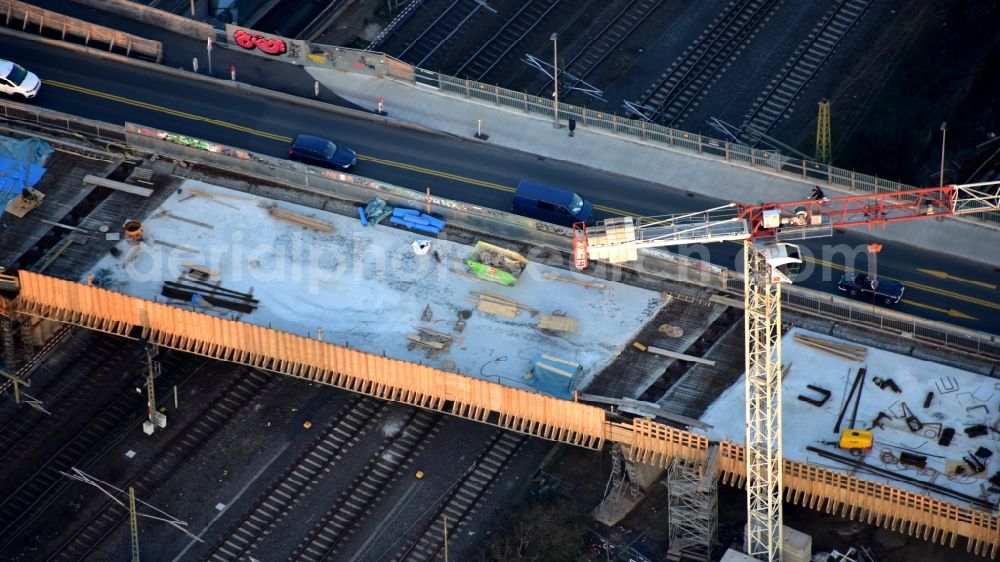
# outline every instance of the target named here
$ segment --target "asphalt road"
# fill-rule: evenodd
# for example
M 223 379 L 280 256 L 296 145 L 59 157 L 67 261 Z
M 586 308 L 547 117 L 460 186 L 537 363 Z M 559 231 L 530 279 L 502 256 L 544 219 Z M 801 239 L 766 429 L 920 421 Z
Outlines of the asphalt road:
M 651 183 L 488 145 L 365 121 L 180 78 L 35 43 L 0 37 L 0 52 L 37 73 L 45 83 L 35 105 L 111 123 L 133 122 L 275 156 L 285 156 L 289 139 L 300 132 L 326 136 L 358 150 L 360 161 L 355 173 L 422 191 L 429 187 L 437 195 L 501 209 L 509 208 L 514 185 L 526 177 L 571 188 L 598 205 L 600 217 L 624 214 L 653 215 L 701 210 L 727 203 Z M 885 247 L 878 259 L 879 276 L 901 280 L 907 287 L 904 302 L 896 307 L 900 311 L 1000 334 L 1000 301 L 997 297 L 1000 269 L 895 243 Z M 860 269 L 867 268 L 864 248 L 869 239 L 851 232 L 837 235 L 835 244 L 805 243 L 806 266 L 796 283 L 818 290 L 836 292 L 835 284 L 845 265 Z M 739 245 L 729 243 L 688 250 L 700 250 L 700 257 L 737 270 L 743 265 L 736 261 Z M 266 84 L 268 76 L 257 73 L 255 83 Z

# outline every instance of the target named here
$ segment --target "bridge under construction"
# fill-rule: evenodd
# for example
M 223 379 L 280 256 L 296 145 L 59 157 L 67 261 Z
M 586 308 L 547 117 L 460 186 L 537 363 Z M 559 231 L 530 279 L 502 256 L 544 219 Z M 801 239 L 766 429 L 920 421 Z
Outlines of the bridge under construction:
M 745 448 L 737 442 L 717 439 L 643 417 L 628 417 L 578 396 L 566 400 L 530 389 L 362 349 L 360 345 L 329 343 L 343 340 L 338 333 L 307 335 L 193 309 L 60 278 L 78 278 L 87 271 L 78 267 L 93 250 L 79 250 L 72 242 L 46 249 L 44 265 L 60 275 L 47 275 L 24 268 L 3 279 L 12 298 L 0 298 L 5 343 L 13 339 L 12 328 L 18 323 L 22 337 L 39 345 L 65 324 L 145 342 L 150 345 L 278 373 L 381 399 L 484 423 L 538 438 L 594 450 L 616 445 L 630 462 L 666 468 L 679 462 L 690 467 L 717 467 L 722 482 L 742 487 L 747 481 Z M 994 558 L 1000 551 L 1000 517 L 991 511 L 946 500 L 828 468 L 785 458 L 782 462 L 782 487 L 785 501 L 955 547 L 962 540 L 970 553 Z M 690 345 L 709 324 L 732 321 L 722 310 L 741 308 L 741 301 L 720 296 L 697 314 L 688 314 L 680 298 L 662 309 L 678 319 L 672 321 L 692 333 L 684 345 Z M 154 191 L 134 219 L 151 219 L 167 195 L 177 191 L 176 174 L 205 180 L 206 165 L 199 172 L 158 161 Z M 135 149 L 162 156 L 175 150 L 174 158 L 204 156 L 188 146 L 180 148 L 156 131 L 129 126 L 129 144 Z M 623 371 L 639 366 L 620 389 L 607 380 L 595 381 L 605 394 L 631 397 L 654 385 L 653 374 L 664 365 L 624 364 Z M 19 225 L 22 247 L 8 249 L 17 256 L 30 254 L 41 234 L 51 228 L 29 218 Z M 335 177 L 310 176 L 310 181 L 328 181 L 359 191 L 342 194 L 349 200 L 359 201 L 369 187 L 361 178 L 340 174 Z M 48 205 L 79 205 L 79 186 L 52 185 L 47 198 Z M 113 193 L 119 214 L 140 198 L 143 187 Z M 537 234 L 569 256 L 572 244 L 567 232 Z M 264 186 L 265 180 L 256 189 L 279 198 L 286 189 L 279 184 Z M 203 150 L 218 161 L 227 156 L 225 147 L 207 146 Z M 101 185 L 102 179 L 76 173 L 78 182 L 88 186 Z M 131 174 L 150 181 L 153 175 L 135 173 L 152 165 L 137 160 Z M 436 209 L 455 209 L 455 202 L 426 201 Z M 245 164 L 235 161 L 217 168 L 231 174 Z M 109 162 L 99 173 L 110 175 L 120 168 L 119 162 Z M 705 266 L 696 275 L 720 276 L 711 266 Z M 384 195 L 403 198 L 389 186 L 379 186 Z M 125 217 L 98 217 L 105 223 Z M 346 215 L 355 208 L 347 204 L 341 212 Z M 28 223 L 39 228 L 29 233 Z

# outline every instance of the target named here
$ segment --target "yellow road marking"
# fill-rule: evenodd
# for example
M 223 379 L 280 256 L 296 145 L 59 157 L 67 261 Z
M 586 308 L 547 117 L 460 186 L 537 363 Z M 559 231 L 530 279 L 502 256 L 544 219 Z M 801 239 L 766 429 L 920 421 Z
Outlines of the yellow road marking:
M 954 317 L 976 321 L 979 319 L 954 309 L 945 309 L 912 301 L 907 300 L 906 303 L 911 305 L 945 314 L 950 317 Z
M 1000 310 L 1000 303 L 988 301 L 983 299 L 972 297 L 951 291 L 912 281 L 906 281 L 896 278 L 880 275 L 879 277 L 903 283 L 906 287 L 936 294 L 952 298 L 980 306 Z M 809 262 L 820 265 L 843 271 L 850 269 L 841 265 L 813 258 L 803 257 L 803 261 Z
M 141 101 L 59 81 L 45 80 L 46 85 L 60 88 L 174 116 L 185 119 L 207 123 L 282 142 L 291 142 L 291 137 L 258 130 L 226 121 L 205 117 L 195 114 L 175 110 L 168 107 Z M 506 192 L 515 192 L 514 188 L 491 182 L 480 180 L 405 163 L 368 156 L 359 155 L 359 159 L 415 172 Z M 986 307 L 1000 310 L 1000 304 L 913 282 L 903 282 L 909 287 L 953 298 Z M 594 205 L 595 209 L 621 216 L 636 215 L 620 209 L 601 205 Z M 805 261 L 839 270 L 847 270 L 844 266 L 812 258 L 804 258 Z
M 58 81 L 47 80 L 43 82 L 48 86 L 56 87 L 137 107 L 171 115 L 180 118 L 207 123 L 274 140 L 288 142 L 293 140 L 289 137 L 267 132 L 229 122 L 180 111 L 163 106 L 106 93 L 88 88 Z
M 975 285 L 992 290 L 996 290 L 998 286 L 986 282 L 958 277 L 944 271 L 917 268 L 917 271 L 944 280 L 948 280 Z

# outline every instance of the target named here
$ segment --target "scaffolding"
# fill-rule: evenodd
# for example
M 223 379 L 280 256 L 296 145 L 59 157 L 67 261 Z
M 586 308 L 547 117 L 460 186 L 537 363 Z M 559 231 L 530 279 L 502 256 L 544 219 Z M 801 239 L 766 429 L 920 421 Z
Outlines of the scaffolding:
M 718 495 L 719 453 L 717 445 L 710 448 L 707 464 L 678 458 L 669 466 L 664 484 L 668 489 L 668 504 L 669 560 L 710 560 L 713 549 L 717 543 L 718 527 Z

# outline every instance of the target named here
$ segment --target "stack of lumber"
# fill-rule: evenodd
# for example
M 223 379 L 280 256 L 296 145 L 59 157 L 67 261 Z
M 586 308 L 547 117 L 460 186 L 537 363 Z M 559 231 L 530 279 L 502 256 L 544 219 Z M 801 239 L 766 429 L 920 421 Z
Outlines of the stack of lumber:
M 453 337 L 449 334 L 428 328 L 418 327 L 416 333 L 410 333 L 405 336 L 409 341 L 407 349 L 412 350 L 419 346 L 428 351 L 428 357 L 435 358 L 438 354 L 448 352 L 453 341 Z
M 606 287 L 606 285 L 585 280 L 581 280 L 548 272 L 544 272 L 543 275 L 544 279 L 559 281 L 578 285 L 603 291 Z
M 271 206 L 268 210 L 270 215 L 277 219 L 295 224 L 317 231 L 330 233 L 335 232 L 335 228 L 329 223 L 322 220 L 279 208 L 276 206 Z
M 796 333 L 794 336 L 795 341 L 834 355 L 843 358 L 855 361 L 865 361 L 867 354 L 867 349 L 862 346 L 853 345 L 808 335 Z
M 203 302 L 211 307 L 220 307 L 243 313 L 250 313 L 259 305 L 259 301 L 253 298 L 251 293 L 244 293 L 228 289 L 202 281 L 188 279 L 185 283 L 165 281 L 160 294 L 168 298 L 177 299 L 187 302 Z
M 478 311 L 498 316 L 512 318 L 516 316 L 519 309 L 527 312 L 532 316 L 536 316 L 539 311 L 535 309 L 519 303 L 516 300 L 491 293 L 483 292 L 471 291 L 467 297 L 468 300 L 477 304 Z
M 187 270 L 184 274 L 184 276 L 197 281 L 206 281 L 213 277 L 219 277 L 220 273 L 218 270 L 211 269 L 204 266 L 186 262 L 182 262 L 181 266 Z
M 576 332 L 578 325 L 578 320 L 562 315 L 552 314 L 554 315 L 542 315 L 539 320 L 538 328 L 555 332 L 567 332 L 571 333 Z

